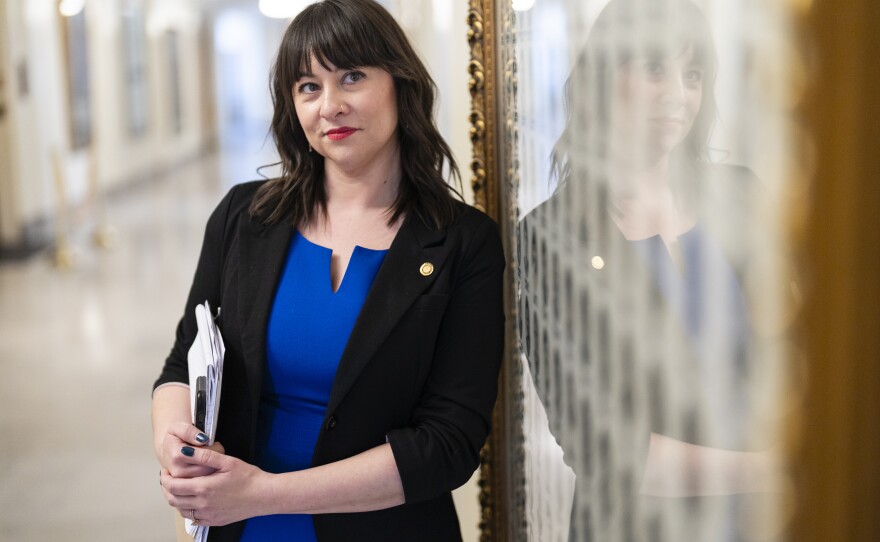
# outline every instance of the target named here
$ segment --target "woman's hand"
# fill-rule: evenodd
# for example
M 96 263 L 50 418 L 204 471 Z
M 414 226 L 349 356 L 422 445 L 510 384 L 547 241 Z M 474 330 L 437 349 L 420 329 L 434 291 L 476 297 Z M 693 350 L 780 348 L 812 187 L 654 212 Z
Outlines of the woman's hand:
M 196 519 L 198 524 L 210 526 L 224 525 L 256 516 L 273 513 L 267 507 L 272 501 L 272 492 L 268 486 L 271 475 L 250 464 L 217 451 L 184 445 L 176 450 L 174 462 L 187 465 L 182 470 L 186 472 L 198 469 L 212 473 L 195 478 L 187 477 L 176 477 L 164 470 L 160 482 L 168 503 L 179 510 L 182 517 Z
M 163 472 L 167 472 L 174 477 L 187 478 L 207 475 L 214 471 L 205 467 L 188 464 L 179 457 L 182 446 L 203 447 L 209 438 L 190 423 L 191 415 L 189 386 L 167 384 L 156 389 L 153 394 L 152 407 L 152 418 L 155 452 Z M 209 448 L 224 454 L 224 449 L 218 442 Z
M 215 443 L 209 447 L 205 446 L 208 440 L 207 436 L 191 424 L 183 422 L 175 422 L 170 424 L 161 441 L 157 446 L 157 456 L 163 471 L 168 473 L 175 478 L 192 478 L 212 474 L 214 470 L 203 465 L 197 465 L 187 461 L 180 451 L 185 446 L 209 449 L 222 454 L 226 451 L 220 443 Z

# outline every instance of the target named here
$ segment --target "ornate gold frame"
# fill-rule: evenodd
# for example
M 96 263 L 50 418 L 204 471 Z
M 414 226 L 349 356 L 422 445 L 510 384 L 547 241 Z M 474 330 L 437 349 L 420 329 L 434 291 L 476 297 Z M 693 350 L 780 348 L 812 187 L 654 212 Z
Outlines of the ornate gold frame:
M 476 206 L 494 218 L 498 219 L 499 196 L 496 161 L 497 144 L 496 121 L 495 46 L 495 19 L 494 0 L 469 0 L 470 4 L 467 17 L 468 29 L 468 39 L 471 59 L 467 68 L 469 76 L 468 85 L 472 101 L 472 107 L 469 115 L 470 135 L 473 151 L 470 167 L 472 175 L 471 180 Z
M 496 220 L 506 238 L 510 238 L 513 225 L 509 222 L 514 213 L 508 212 L 505 186 L 517 178 L 515 117 L 516 69 L 513 59 L 513 12 L 507 2 L 497 3 L 493 0 L 469 0 L 468 34 L 471 56 L 468 68 L 472 105 L 469 117 L 473 154 L 470 166 L 475 205 Z M 498 542 L 521 539 L 524 532 L 524 508 L 521 370 L 516 356 L 514 304 L 511 280 L 506 287 L 507 311 L 507 347 L 499 381 L 499 393 L 493 417 L 493 430 L 481 454 L 480 502 L 481 506 L 481 542 Z M 508 269 L 512 269 L 513 255 L 508 245 Z M 502 170 L 507 176 L 502 179 L 499 174 Z M 503 76 L 497 66 L 504 66 Z

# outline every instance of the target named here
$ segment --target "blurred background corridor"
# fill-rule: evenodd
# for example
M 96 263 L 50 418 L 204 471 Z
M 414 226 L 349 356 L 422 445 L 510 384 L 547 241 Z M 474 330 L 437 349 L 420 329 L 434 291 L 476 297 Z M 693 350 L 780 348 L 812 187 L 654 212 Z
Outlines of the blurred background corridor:
M 169 540 L 174 538 L 173 516 L 157 484 L 158 465 L 153 455 L 149 413 L 151 386 L 171 345 L 195 266 L 207 216 L 226 191 L 235 183 L 259 178 L 257 168 L 275 162 L 275 151 L 267 130 L 272 109 L 268 91 L 269 68 L 287 21 L 309 2 L 299 1 L 213 0 L 0 0 L 0 371 L 0 483 L 0 541 Z M 447 0 L 399 0 L 381 2 L 401 21 L 435 78 L 441 94 L 438 123 L 462 165 L 469 161 L 466 18 L 467 3 Z M 478 514 L 476 477 L 456 495 L 464 536 L 476 541 Z

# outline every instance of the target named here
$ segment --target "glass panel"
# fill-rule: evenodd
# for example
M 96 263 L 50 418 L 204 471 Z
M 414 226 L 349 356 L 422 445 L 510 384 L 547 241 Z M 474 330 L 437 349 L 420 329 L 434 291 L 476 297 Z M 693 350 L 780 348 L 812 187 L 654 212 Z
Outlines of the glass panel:
M 515 215 L 513 253 L 523 399 L 525 514 L 529 540 L 654 541 L 772 539 L 778 531 L 784 475 L 778 455 L 783 384 L 788 382 L 786 327 L 793 306 L 783 219 L 792 185 L 806 162 L 798 157 L 793 117 L 798 60 L 789 44 L 788 12 L 761 2 L 664 0 L 545 0 L 507 4 L 502 16 L 513 23 L 502 41 L 516 59 L 515 79 L 506 81 L 508 102 L 502 106 L 515 129 L 505 156 L 513 172 L 503 186 Z

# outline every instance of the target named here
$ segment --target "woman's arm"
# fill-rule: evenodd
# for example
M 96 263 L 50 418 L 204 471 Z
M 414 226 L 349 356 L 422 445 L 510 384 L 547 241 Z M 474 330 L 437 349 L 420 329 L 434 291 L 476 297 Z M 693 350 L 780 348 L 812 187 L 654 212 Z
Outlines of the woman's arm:
M 155 453 L 163 470 L 176 477 L 187 478 L 209 474 L 214 470 L 201 466 L 195 466 L 184 460 L 180 453 L 182 446 L 203 446 L 209 438 L 191 424 L 189 387 L 185 385 L 168 384 L 154 390 L 152 403 L 152 421 Z M 223 448 L 218 442 L 210 448 L 223 453 Z
M 213 475 L 190 480 L 163 475 L 162 482 L 168 502 L 186 516 L 195 509 L 195 517 L 207 525 L 223 525 L 251 517 L 279 513 L 339 513 L 376 510 L 435 498 L 465 483 L 479 463 L 479 450 L 488 434 L 503 346 L 502 278 L 504 261 L 500 240 L 494 223 L 475 214 L 470 216 L 455 282 L 438 332 L 433 359 L 418 406 L 413 410 L 410 424 L 387 432 L 387 443 L 339 461 L 301 471 L 282 474 L 269 474 L 236 458 L 185 446 L 177 451 L 193 464 L 218 469 Z
M 160 374 L 154 385 L 154 390 L 163 385 L 171 383 L 188 383 L 188 352 L 194 341 L 198 331 L 198 327 L 195 316 L 195 307 L 207 301 L 215 308 L 222 307 L 221 283 L 228 245 L 226 232 L 231 226 L 230 218 L 238 212 L 248 201 L 249 190 L 242 194 L 241 185 L 235 185 L 220 202 L 210 216 L 206 225 L 201 249 L 192 284 L 184 308 L 183 315 L 177 326 L 174 343 Z
M 434 343 L 433 359 L 418 402 L 411 415 L 411 423 L 386 432 L 402 481 L 407 504 L 436 498 L 464 484 L 480 465 L 479 453 L 490 430 L 492 410 L 496 400 L 498 378 L 504 347 L 503 278 L 505 261 L 500 237 L 495 222 L 474 210 L 463 217 L 461 227 L 448 235 L 460 236 L 461 256 L 456 264 L 454 283 Z
M 153 394 L 151 413 L 155 453 L 161 465 L 166 468 L 175 459 L 164 449 L 163 444 L 169 433 L 169 428 L 177 423 L 187 423 L 190 419 L 189 410 L 190 398 L 189 387 L 185 385 L 167 384 L 155 390 Z
M 179 459 L 194 467 L 214 470 L 213 474 L 193 479 L 175 478 L 164 472 L 161 481 L 168 502 L 186 516 L 193 510 L 200 523 L 207 525 L 223 525 L 260 515 L 283 514 L 311 514 L 365 512 L 393 507 L 404 503 L 403 488 L 390 445 L 384 444 L 343 460 L 301 471 L 279 474 L 270 474 L 240 460 L 208 449 L 184 448 L 178 450 Z
M 154 384 L 152 403 L 152 422 L 155 453 L 163 470 L 170 471 L 174 476 L 187 477 L 204 475 L 213 471 L 187 465 L 179 460 L 179 449 L 185 445 L 202 446 L 207 439 L 204 435 L 198 438 L 199 432 L 191 423 L 190 396 L 188 383 L 188 352 L 197 334 L 198 328 L 195 318 L 195 306 L 209 300 L 214 307 L 221 307 L 220 288 L 229 217 L 243 202 L 235 200 L 241 185 L 237 185 L 230 190 L 213 211 L 206 226 L 198 263 L 182 317 L 177 326 L 175 341 L 158 378 Z M 212 448 L 221 452 L 223 447 L 216 443 Z
M 781 470 L 778 458 L 773 450 L 758 452 L 731 451 L 686 443 L 667 436 L 651 433 L 648 456 L 640 491 L 642 495 L 669 497 L 704 496 L 779 491 Z

